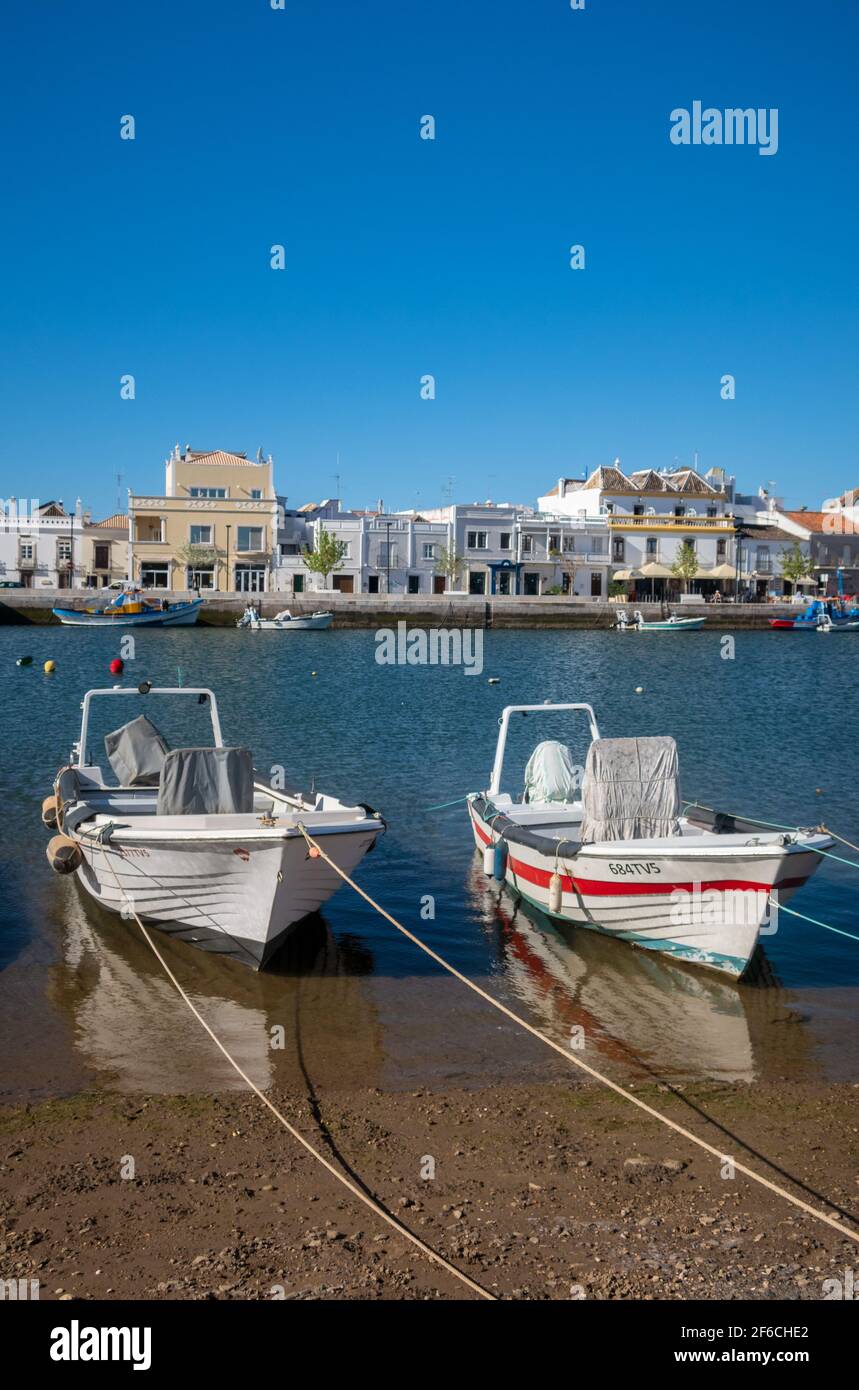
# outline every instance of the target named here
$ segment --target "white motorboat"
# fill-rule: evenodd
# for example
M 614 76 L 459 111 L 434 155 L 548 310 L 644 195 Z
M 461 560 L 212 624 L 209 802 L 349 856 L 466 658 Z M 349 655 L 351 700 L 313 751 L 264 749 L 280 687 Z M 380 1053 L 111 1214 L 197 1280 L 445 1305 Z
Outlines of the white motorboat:
M 699 631 L 703 628 L 707 617 L 688 617 L 684 618 L 674 614 L 665 619 L 646 621 L 640 610 L 635 610 L 631 622 L 626 610 L 621 609 L 617 611 L 615 627 L 617 631 L 669 631 L 673 632 L 692 631 Z
M 776 929 L 778 905 L 785 903 L 819 867 L 821 851 L 834 844 L 830 836 L 816 830 L 774 831 L 693 805 L 681 809 L 676 745 L 672 738 L 602 739 L 590 704 L 509 705 L 503 712 L 489 789 L 467 797 L 475 845 L 484 852 L 485 868 L 551 917 L 737 977 L 746 971 L 761 934 Z M 569 748 L 558 742 L 543 742 L 534 750 L 525 770 L 525 790 L 514 796 L 504 788 L 504 756 L 511 718 L 577 711 L 588 719 L 589 745 L 584 768 L 574 766 Z
M 342 884 L 326 861 L 310 850 L 300 828 L 303 824 L 342 870 L 350 874 L 384 829 L 384 820 L 366 805 L 346 805 L 328 795 L 273 788 L 255 778 L 249 749 L 224 746 L 215 696 L 210 689 L 185 687 L 156 689 L 145 682 L 137 688 L 92 689 L 83 697 L 81 732 L 68 764 L 57 773 L 53 795 L 43 803 L 43 821 L 58 830 L 47 849 L 50 864 L 60 873 L 75 872 L 86 891 L 102 905 L 129 918 L 134 915 L 199 946 L 234 957 L 260 969 L 298 922 L 321 907 Z M 110 783 L 87 750 L 92 702 L 110 697 L 126 704 L 136 696 L 147 702 L 158 696 L 192 699 L 209 707 L 214 746 L 170 749 L 154 724 L 143 713 L 105 737 L 105 750 L 116 780 Z
M 250 606 L 235 625 L 240 629 L 255 631 L 325 630 L 330 627 L 333 620 L 333 611 L 318 611 L 310 615 L 302 616 L 295 616 L 287 609 L 270 618 L 263 618 L 255 608 Z

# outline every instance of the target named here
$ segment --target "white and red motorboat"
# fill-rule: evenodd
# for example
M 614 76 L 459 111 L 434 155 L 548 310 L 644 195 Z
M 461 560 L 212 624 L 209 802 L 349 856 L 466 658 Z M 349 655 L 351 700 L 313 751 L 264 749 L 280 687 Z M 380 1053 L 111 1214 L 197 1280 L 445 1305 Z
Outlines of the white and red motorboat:
M 590 704 L 509 705 L 503 712 L 489 790 L 467 797 L 475 845 L 484 852 L 486 869 L 553 918 L 739 978 L 747 969 L 760 937 L 777 929 L 777 911 L 814 873 L 833 839 L 818 830 L 774 831 L 696 806 L 681 807 L 676 743 L 670 737 L 602 739 Z M 569 748 L 558 742 L 544 741 L 533 751 L 525 771 L 524 790 L 514 796 L 504 788 L 504 756 L 511 719 L 523 715 L 531 717 L 577 711 L 588 719 L 589 745 L 584 768 L 575 766 Z

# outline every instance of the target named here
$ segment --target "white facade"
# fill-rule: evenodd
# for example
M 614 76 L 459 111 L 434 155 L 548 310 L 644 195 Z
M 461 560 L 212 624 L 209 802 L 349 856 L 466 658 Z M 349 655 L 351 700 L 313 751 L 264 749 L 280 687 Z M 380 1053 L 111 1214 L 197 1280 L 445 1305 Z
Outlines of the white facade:
M 61 503 L 53 502 L 41 505 L 36 501 L 11 498 L 3 503 L 0 513 L 0 584 L 31 588 L 79 588 L 83 585 L 84 561 L 82 546 L 84 523 L 79 499 L 74 514 L 66 514 Z

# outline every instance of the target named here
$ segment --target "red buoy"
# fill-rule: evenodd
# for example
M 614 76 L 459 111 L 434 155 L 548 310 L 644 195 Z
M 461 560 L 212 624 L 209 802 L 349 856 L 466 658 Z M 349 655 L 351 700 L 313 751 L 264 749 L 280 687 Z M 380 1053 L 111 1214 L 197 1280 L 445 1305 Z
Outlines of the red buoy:
M 121 658 L 114 658 L 110 663 L 109 670 L 112 675 L 121 675 L 124 669 L 124 664 Z

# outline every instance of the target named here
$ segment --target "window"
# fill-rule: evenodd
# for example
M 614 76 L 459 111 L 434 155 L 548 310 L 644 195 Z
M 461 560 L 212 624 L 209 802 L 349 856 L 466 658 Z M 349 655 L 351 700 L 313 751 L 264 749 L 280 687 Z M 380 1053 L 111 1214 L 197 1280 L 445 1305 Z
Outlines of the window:
M 558 551 L 560 548 L 560 537 L 559 533 L 549 533 L 549 551 Z
M 145 588 L 168 588 L 168 566 L 143 565 L 141 569 L 141 585 Z
M 262 489 L 250 489 L 249 496 L 253 499 L 258 500 L 262 499 Z
M 190 531 L 190 544 L 195 545 L 210 545 L 212 538 L 212 529 L 211 525 L 191 525 L 189 529 Z
M 300 551 L 298 544 L 295 542 L 286 542 L 280 544 L 280 553 L 282 557 L 298 555 Z
M 623 537 L 612 537 L 612 562 L 623 562 L 625 558 L 625 542 Z
M 33 542 L 28 540 L 27 541 L 21 540 L 19 552 L 21 560 L 33 560 L 35 553 L 35 547 Z
M 66 563 L 70 561 L 72 557 L 71 539 L 67 538 L 58 538 L 57 543 L 57 559 L 58 563 Z
M 193 498 L 222 499 L 226 499 L 227 495 L 227 488 L 205 487 L 188 487 L 189 495 Z
M 685 506 L 679 505 L 674 507 L 674 516 L 679 518 L 685 516 Z
M 605 552 L 605 542 L 606 538 L 603 536 L 596 536 L 592 538 L 591 545 L 591 553 L 595 555 L 603 555 Z
M 646 553 L 649 560 L 655 560 L 658 554 L 658 538 L 654 537 L 647 537 L 646 542 Z
M 727 541 L 724 537 L 717 540 L 717 559 L 721 562 L 726 560 L 727 552 Z
M 197 567 L 188 567 L 187 576 L 189 590 L 214 589 L 214 571 L 213 566 L 199 566 Z
M 770 572 L 772 565 L 770 551 L 768 546 L 758 546 L 756 553 L 756 562 L 755 567 L 759 572 L 764 573 Z
M 254 552 L 263 550 L 263 527 L 238 526 L 236 549 L 240 552 Z
M 367 592 L 371 594 L 379 594 L 379 575 L 370 575 L 367 582 L 368 586 Z
M 640 516 L 644 515 L 644 504 L 634 504 L 633 509 L 633 516 Z
M 95 543 L 94 548 L 94 566 L 96 570 L 106 570 L 110 568 L 110 545 L 106 543 Z
M 696 548 L 696 542 L 695 538 L 689 537 L 687 536 L 684 540 L 683 544 L 690 548 L 694 551 Z
M 534 538 L 530 535 L 523 535 L 522 540 L 522 554 L 529 556 L 533 555 L 534 545 Z
M 435 544 L 425 542 L 422 546 L 422 558 L 425 560 L 434 560 L 436 557 L 436 549 Z
M 562 549 L 564 553 L 570 553 L 574 551 L 574 536 L 571 534 L 564 534 L 562 544 Z
M 386 568 L 396 568 L 398 560 L 397 546 L 396 542 L 379 542 L 378 562 L 379 566 Z
M 707 510 L 707 516 L 711 518 L 715 518 L 718 514 L 718 510 L 716 506 L 712 504 L 709 504 Z
M 467 548 L 472 549 L 487 549 L 487 531 L 467 531 Z
M 500 535 L 499 548 L 503 551 L 509 551 L 511 548 L 511 533 L 502 533 Z

